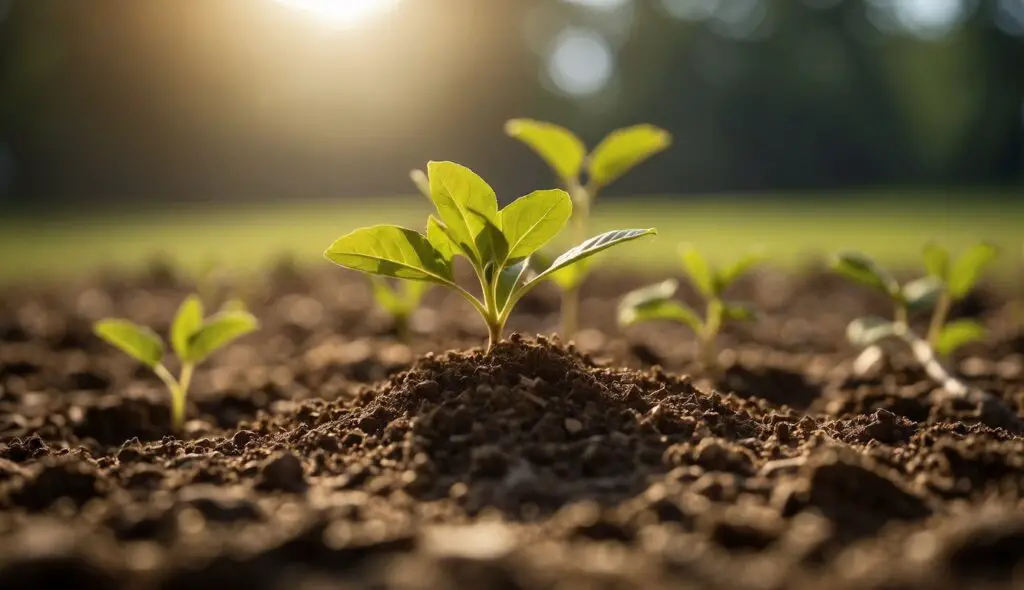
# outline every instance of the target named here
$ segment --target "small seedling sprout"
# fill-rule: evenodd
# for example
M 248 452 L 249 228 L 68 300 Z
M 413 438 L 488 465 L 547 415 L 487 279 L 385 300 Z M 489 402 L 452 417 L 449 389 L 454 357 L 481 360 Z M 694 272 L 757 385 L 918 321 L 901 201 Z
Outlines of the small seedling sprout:
M 671 143 L 671 136 L 667 131 L 648 124 L 641 124 L 615 130 L 604 138 L 589 154 L 583 142 L 569 130 L 555 124 L 528 119 L 512 119 L 505 124 L 506 133 L 527 145 L 550 166 L 564 189 L 570 194 L 574 208 L 572 223 L 574 241 L 580 242 L 589 235 L 589 217 L 593 204 L 601 190 L 647 159 L 668 148 Z M 589 269 L 589 264 L 549 276 L 562 293 L 562 336 L 568 338 L 574 334 L 578 326 L 579 288 Z
M 393 225 L 379 225 L 358 229 L 337 239 L 324 253 L 327 258 L 340 266 L 369 274 L 442 285 L 459 292 L 480 314 L 488 329 L 488 350 L 499 341 L 511 311 L 520 299 L 551 274 L 613 246 L 655 233 L 655 229 L 631 229 L 610 231 L 586 240 L 557 257 L 546 269 L 535 275 L 530 272 L 530 257 L 561 232 L 571 216 L 573 206 L 569 195 L 561 189 L 535 191 L 516 200 L 500 211 L 494 190 L 471 170 L 453 162 L 429 162 L 427 169 L 427 185 L 437 213 L 428 218 L 425 233 Z M 453 264 L 456 256 L 467 259 L 481 285 L 480 299 L 455 282 Z
M 391 316 L 395 331 L 402 340 L 409 336 L 409 322 L 413 314 L 419 306 L 426 293 L 433 285 L 427 282 L 419 281 L 394 281 L 385 277 L 369 275 L 371 291 L 378 306 Z M 420 192 L 430 201 L 430 195 L 429 183 L 426 174 L 421 170 L 415 169 L 410 172 L 410 178 Z
M 964 297 L 976 283 L 982 269 L 995 256 L 995 249 L 991 245 L 979 244 L 967 250 L 954 264 L 950 265 L 948 253 L 933 245 L 926 247 L 924 253 L 925 265 L 930 275 L 902 285 L 871 258 L 857 252 L 843 252 L 834 257 L 833 268 L 845 277 L 869 286 L 886 295 L 894 305 L 893 320 L 873 316 L 854 319 L 848 326 L 847 335 L 850 342 L 864 350 L 854 366 L 864 366 L 882 355 L 879 345 L 886 339 L 895 338 L 907 343 L 916 359 L 929 375 L 952 395 L 965 396 L 969 391 L 967 385 L 953 376 L 940 360 L 940 356 L 947 356 L 964 344 L 984 338 L 985 331 L 981 325 L 971 320 L 962 320 L 946 323 L 950 303 Z M 929 339 L 921 338 L 909 325 L 909 316 L 912 311 L 933 309 Z
M 97 336 L 150 368 L 166 384 L 171 396 L 171 413 L 172 427 L 179 432 L 184 424 L 187 394 L 195 366 L 232 341 L 257 329 L 258 321 L 244 307 L 240 302 L 230 302 L 220 311 L 204 319 L 203 306 L 198 296 L 192 295 L 185 299 L 178 309 L 170 329 L 171 346 L 180 363 L 180 374 L 176 379 L 162 362 L 166 351 L 164 341 L 151 329 L 123 319 L 106 319 L 95 322 L 94 332 Z
M 700 361 L 705 368 L 717 372 L 717 351 L 715 343 L 718 334 L 724 324 L 730 321 L 753 321 L 758 315 L 750 304 L 728 301 L 723 298 L 724 292 L 740 277 L 763 260 L 762 255 L 751 253 L 722 268 L 713 268 L 695 248 L 688 244 L 682 244 L 679 250 L 684 271 L 697 291 L 705 301 L 704 317 L 690 307 L 674 298 L 678 285 L 677 281 L 671 279 L 630 292 L 620 302 L 618 313 L 619 324 L 624 327 L 647 321 L 662 320 L 679 322 L 689 327 L 698 338 Z

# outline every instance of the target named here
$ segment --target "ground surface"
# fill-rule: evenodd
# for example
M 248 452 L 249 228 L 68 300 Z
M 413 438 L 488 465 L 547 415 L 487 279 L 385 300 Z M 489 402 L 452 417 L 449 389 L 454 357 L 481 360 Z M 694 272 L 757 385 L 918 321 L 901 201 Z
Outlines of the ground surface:
M 1020 311 L 1001 292 L 983 291 L 955 309 L 956 314 L 978 317 L 993 329 L 989 341 L 966 350 L 954 364 L 970 383 L 994 393 L 1009 413 L 947 399 L 900 355 L 888 371 L 854 378 L 842 336 L 846 321 L 866 312 L 885 313 L 885 303 L 825 273 L 761 272 L 736 287 L 735 297 L 755 301 L 766 315 L 759 324 L 729 329 L 721 340 L 723 375 L 714 380 L 692 363 L 692 340 L 682 328 L 649 324 L 621 332 L 612 324 L 617 296 L 651 278 L 603 272 L 589 283 L 582 330 L 571 346 L 543 338 L 513 336 L 488 355 L 476 348 L 485 332 L 462 301 L 431 291 L 408 346 L 393 338 L 387 318 L 372 310 L 364 281 L 332 267 L 310 272 L 285 265 L 236 290 L 263 321 L 263 330 L 220 353 L 197 373 L 185 435 L 173 438 L 167 430 L 167 399 L 155 378 L 90 335 L 90 321 L 116 312 L 164 331 L 188 285 L 167 268 L 154 267 L 142 275 L 96 277 L 67 286 L 13 286 L 0 295 L 0 588 L 252 588 L 512 589 L 523 588 L 1008 588 L 1024 584 L 1024 341 Z M 524 334 L 549 333 L 557 323 L 557 298 L 545 288 L 524 300 L 510 327 Z M 227 296 L 214 285 L 203 285 L 208 301 Z

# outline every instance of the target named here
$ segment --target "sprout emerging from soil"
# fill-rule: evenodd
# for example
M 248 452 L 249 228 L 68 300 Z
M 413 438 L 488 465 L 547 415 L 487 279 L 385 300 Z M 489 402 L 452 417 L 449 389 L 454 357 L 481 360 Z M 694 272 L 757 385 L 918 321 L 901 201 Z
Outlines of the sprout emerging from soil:
M 706 300 L 704 317 L 687 305 L 673 298 L 678 288 L 678 282 L 672 279 L 632 291 L 621 300 L 618 313 L 619 324 L 624 327 L 647 321 L 664 320 L 679 322 L 689 327 L 698 338 L 700 350 L 699 358 L 704 367 L 713 371 L 717 370 L 717 352 L 715 341 L 723 325 L 730 321 L 754 321 L 757 316 L 756 310 L 749 304 L 723 300 L 723 294 L 737 279 L 763 260 L 759 254 L 749 254 L 720 269 L 713 268 L 701 254 L 689 244 L 682 244 L 679 249 L 683 268 L 698 293 Z
M 615 245 L 657 233 L 654 229 L 613 230 L 586 240 L 557 257 L 546 269 L 537 274 L 531 273 L 529 257 L 561 232 L 571 216 L 573 206 L 569 194 L 559 189 L 536 191 L 520 198 L 500 210 L 494 190 L 471 170 L 453 162 L 429 162 L 427 170 L 427 186 L 438 215 L 428 217 L 425 233 L 393 225 L 379 225 L 358 229 L 337 239 L 324 253 L 327 258 L 340 266 L 374 275 L 443 285 L 459 293 L 479 312 L 488 329 L 488 349 L 500 340 L 507 320 L 518 300 L 553 273 Z M 481 298 L 477 297 L 455 282 L 453 266 L 456 255 L 468 260 L 480 284 Z
M 257 319 L 247 311 L 240 302 L 229 303 L 220 311 L 205 319 L 203 306 L 198 296 L 192 295 L 185 299 L 178 309 L 170 330 L 171 346 L 180 363 L 180 374 L 176 379 L 162 362 L 165 352 L 164 341 L 151 329 L 123 319 L 104 319 L 94 324 L 94 331 L 97 336 L 149 367 L 166 385 L 171 395 L 171 413 L 173 429 L 180 430 L 184 423 L 187 394 L 195 366 L 232 341 L 257 329 L 259 325 Z
M 527 145 L 551 167 L 562 186 L 570 194 L 573 205 L 573 240 L 579 242 L 589 235 L 588 221 L 591 209 L 599 191 L 639 164 L 669 147 L 672 137 L 667 131 L 648 124 L 636 125 L 616 130 L 609 134 L 588 154 L 585 144 L 569 130 L 555 124 L 527 119 L 511 119 L 505 125 L 506 133 Z M 569 339 L 578 327 L 579 288 L 589 271 L 589 264 L 578 263 L 547 276 L 562 292 L 562 336 Z
M 881 342 L 891 338 L 902 340 L 909 346 L 915 358 L 929 375 L 952 395 L 965 396 L 970 392 L 967 385 L 953 376 L 940 360 L 940 356 L 948 355 L 961 345 L 984 338 L 984 327 L 970 320 L 962 320 L 946 323 L 950 303 L 966 295 L 979 278 L 981 270 L 995 256 L 995 249 L 989 245 L 981 244 L 971 248 L 951 266 L 948 253 L 934 246 L 926 247 L 924 256 L 929 275 L 903 285 L 870 258 L 858 252 L 843 252 L 834 257 L 833 266 L 836 271 L 850 279 L 869 286 L 885 294 L 893 302 L 894 312 L 892 321 L 873 316 L 854 319 L 848 326 L 847 336 L 851 343 L 865 350 L 855 363 L 855 367 L 868 367 L 882 355 Z M 922 338 L 908 325 L 910 311 L 933 309 L 929 339 Z

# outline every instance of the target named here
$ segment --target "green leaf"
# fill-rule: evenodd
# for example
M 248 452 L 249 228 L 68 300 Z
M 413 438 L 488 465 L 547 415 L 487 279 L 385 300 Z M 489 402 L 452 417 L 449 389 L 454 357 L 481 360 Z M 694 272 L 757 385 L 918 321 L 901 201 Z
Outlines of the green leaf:
M 764 260 L 764 256 L 759 253 L 750 253 L 745 255 L 719 271 L 714 282 L 718 293 L 722 292 L 753 267 L 759 264 Z
M 536 191 L 517 199 L 500 211 L 499 215 L 500 227 L 508 242 L 509 248 L 509 258 L 516 259 L 529 256 L 545 245 L 562 231 L 572 214 L 572 203 L 568 193 L 559 189 Z
M 987 331 L 980 323 L 969 319 L 962 319 L 951 322 L 944 326 L 935 344 L 936 352 L 941 356 L 949 356 L 957 349 L 971 342 L 980 341 L 986 337 Z
M 496 302 L 499 313 L 503 313 L 515 289 L 524 279 L 530 271 L 530 258 L 527 257 L 510 266 L 503 268 L 498 277 L 496 293 Z
M 152 368 L 161 362 L 164 352 L 163 342 L 157 334 L 147 327 L 141 326 L 127 320 L 115 319 L 106 319 L 95 323 L 93 331 L 98 337 L 148 366 Z
M 623 298 L 618 307 L 618 319 L 619 325 L 624 327 L 647 321 L 660 320 L 674 321 L 687 325 L 695 332 L 699 332 L 702 328 L 702 321 L 696 312 L 684 304 L 672 298 L 678 287 L 677 281 L 671 279 L 629 292 Z
M 572 132 L 558 125 L 529 119 L 512 119 L 506 123 L 505 130 L 508 135 L 523 142 L 539 155 L 555 172 L 561 181 L 567 186 L 577 181 L 586 153 L 586 147 Z
M 668 147 L 671 143 L 671 135 L 666 131 L 651 125 L 643 124 L 617 130 L 606 136 L 593 151 L 588 159 L 589 182 L 597 188 L 606 186 L 645 160 Z
M 255 317 L 245 312 L 219 312 L 212 316 L 204 323 L 203 327 L 192 336 L 189 342 L 189 354 L 185 360 L 194 364 L 201 362 L 214 352 L 236 339 L 257 329 L 259 325 Z
M 497 226 L 497 200 L 494 191 L 484 180 L 467 168 L 452 162 L 438 162 L 430 161 L 428 165 L 428 176 L 431 198 L 441 219 L 456 243 L 469 247 L 472 253 L 480 255 L 475 249 L 476 237 L 484 227 L 484 219 Z M 476 211 L 479 215 L 471 214 L 471 210 Z
M 949 251 L 934 243 L 927 243 L 923 250 L 923 258 L 925 267 L 929 275 L 939 279 L 944 282 L 948 280 L 949 264 Z
M 714 298 L 718 296 L 719 290 L 712 270 L 705 259 L 692 245 L 684 243 L 679 246 L 679 251 L 683 267 L 685 271 L 698 291 L 708 298 Z
M 588 239 L 557 257 L 548 268 L 532 279 L 527 285 L 533 285 L 561 269 L 580 260 L 585 259 L 613 246 L 649 235 L 654 235 L 658 232 L 653 228 L 646 229 L 630 229 L 609 231 Z
M 896 325 L 891 321 L 874 316 L 854 319 L 847 327 L 847 338 L 851 343 L 860 348 L 863 348 L 874 345 L 886 338 L 897 335 Z
M 756 309 L 752 304 L 737 302 L 724 303 L 722 310 L 722 316 L 725 321 L 735 321 L 744 322 L 755 321 L 758 317 L 758 313 Z
M 396 226 L 378 225 L 359 229 L 339 238 L 325 252 L 326 258 L 341 266 L 366 273 L 399 278 L 427 281 L 442 284 L 453 284 L 452 267 L 424 236 L 412 230 Z
M 190 295 L 180 305 L 171 326 L 170 333 L 170 340 L 175 353 L 180 359 L 188 356 L 188 343 L 192 335 L 202 327 L 204 310 L 201 300 L 195 295 Z
M 872 287 L 886 294 L 895 299 L 899 299 L 901 295 L 899 284 L 893 277 L 870 258 L 858 252 L 840 252 L 833 260 L 833 268 L 839 273 L 853 280 Z
M 406 314 L 406 309 L 405 302 L 391 285 L 386 278 L 380 276 L 370 275 L 369 277 L 373 295 L 377 304 L 389 314 L 393 316 L 402 316 Z M 429 283 L 419 281 L 408 281 L 403 284 L 416 284 L 425 285 Z
M 446 263 L 450 264 L 456 252 L 461 250 L 459 246 L 452 241 L 442 223 L 435 216 L 429 215 L 426 229 L 426 238 Z
M 565 292 L 578 288 L 583 282 L 588 275 L 592 266 L 596 263 L 596 258 L 586 258 L 565 266 L 549 275 L 545 278 L 556 285 L 560 291 Z
M 949 271 L 948 284 L 949 294 L 953 300 L 960 300 L 973 288 L 981 274 L 982 270 L 997 256 L 997 250 L 993 245 L 986 243 L 979 243 L 968 248 L 953 264 Z
M 431 199 L 431 194 L 429 181 L 426 173 L 418 169 L 410 170 L 410 178 L 422 194 L 429 199 Z
M 510 246 L 500 227 L 494 223 L 482 213 L 474 209 L 470 209 L 470 214 L 481 222 L 481 228 L 475 237 L 475 247 L 480 256 L 480 261 L 484 267 L 490 266 L 497 268 L 503 267 L 505 262 L 508 258 Z
M 942 292 L 944 287 L 942 281 L 935 276 L 929 275 L 910 282 L 904 285 L 901 290 L 902 296 L 908 308 L 912 310 L 924 310 L 933 308 Z

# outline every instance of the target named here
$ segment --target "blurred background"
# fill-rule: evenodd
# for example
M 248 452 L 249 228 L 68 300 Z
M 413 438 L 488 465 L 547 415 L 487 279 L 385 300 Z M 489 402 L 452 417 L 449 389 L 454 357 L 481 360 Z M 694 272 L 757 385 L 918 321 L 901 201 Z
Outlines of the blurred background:
M 1021 243 L 1024 210 L 1024 0 L 0 0 L 0 239 L 8 269 L 125 259 L 169 246 L 168 242 L 203 237 L 208 249 L 236 247 L 224 235 L 249 238 L 261 227 L 263 249 L 298 247 L 297 236 L 323 241 L 379 210 L 373 222 L 397 221 L 413 193 L 407 172 L 433 158 L 460 161 L 483 175 L 505 199 L 554 184 L 543 163 L 501 129 L 511 116 L 549 120 L 573 129 L 591 146 L 615 127 L 646 121 L 671 131 L 675 144 L 607 190 L 609 213 L 620 217 L 635 209 L 614 209 L 638 195 L 662 195 L 649 218 L 664 220 L 666 209 L 712 239 L 723 226 L 756 228 L 830 206 L 867 239 L 882 231 L 864 232 L 863 216 L 887 220 L 902 250 L 930 235 L 962 242 L 983 235 Z M 174 240 L 151 229 L 175 213 Z M 114 219 L 135 232 L 111 233 Z M 238 222 L 256 209 L 275 213 Z M 933 224 L 909 227 L 924 212 Z M 788 235 L 811 226 L 780 225 Z

